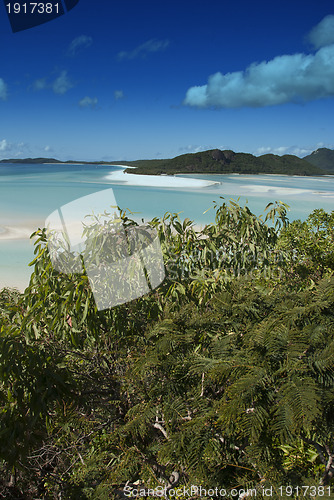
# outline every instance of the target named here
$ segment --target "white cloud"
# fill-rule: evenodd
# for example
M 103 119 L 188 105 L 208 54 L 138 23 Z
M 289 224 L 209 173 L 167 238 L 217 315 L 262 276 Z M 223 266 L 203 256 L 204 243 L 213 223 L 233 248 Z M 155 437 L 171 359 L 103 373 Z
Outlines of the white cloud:
M 92 45 L 93 41 L 92 37 L 84 35 L 79 35 L 81 36 L 76 37 L 70 44 L 68 48 L 67 54 L 71 56 L 75 56 L 80 49 L 85 48 L 86 48 Z
M 1 77 L 0 80 L 0 99 L 5 100 L 7 99 L 7 86 L 3 79 Z
M 47 89 L 51 89 L 57 94 L 63 95 L 69 90 L 74 87 L 74 85 L 69 78 L 66 70 L 63 70 L 59 75 L 54 81 L 49 83 L 47 78 L 45 77 L 35 80 L 32 86 L 33 90 L 38 91 Z
M 146 57 L 148 53 L 153 53 L 165 50 L 169 44 L 169 40 L 159 40 L 151 39 L 131 51 L 122 51 L 118 53 L 118 59 L 122 60 L 125 59 L 133 59 L 137 57 L 142 57 L 142 58 Z
M 92 98 L 85 96 L 84 98 L 79 101 L 79 106 L 83 108 L 87 108 L 89 107 L 93 108 L 97 105 L 98 101 L 98 100 L 96 97 Z
M 119 100 L 124 98 L 124 94 L 122 90 L 115 90 L 114 92 L 114 96 L 115 100 Z
M 0 141 L 0 151 L 5 151 L 9 149 L 9 144 L 7 140 L 5 139 L 4 139 Z
M 192 144 L 185 146 L 179 148 L 178 151 L 179 154 L 196 153 L 208 150 L 211 147 L 206 146 L 190 145 Z
M 298 156 L 297 151 L 299 152 L 302 151 L 298 148 L 284 146 L 274 147 L 269 147 L 263 146 L 261 147 L 260 147 L 255 151 L 252 153 L 256 156 L 259 156 L 267 154 L 279 155 L 279 156 L 287 154 L 294 154 Z M 303 150 L 306 151 L 305 154 L 308 154 L 308 150 Z
M 9 157 L 14 158 L 22 156 L 20 155 L 29 156 L 30 152 L 30 148 L 27 144 L 22 142 L 20 143 L 12 143 L 7 140 L 7 139 L 4 139 L 0 140 L 0 152 L 2 157 Z
M 46 88 L 47 88 L 47 82 L 46 78 L 42 78 L 35 80 L 35 82 L 33 84 L 33 89 L 37 91 L 42 90 Z
M 324 46 L 330 45 L 334 43 L 334 15 L 328 15 L 317 25 L 313 28 L 309 34 L 308 38 L 315 48 L 317 49 Z
M 65 70 L 63 71 L 62 71 L 58 78 L 53 82 L 52 87 L 53 91 L 57 94 L 63 95 L 64 94 L 74 86 L 67 76 L 67 71 Z
M 320 147 L 318 142 L 317 146 L 311 147 L 288 146 L 270 147 L 266 146 L 260 147 L 252 153 L 256 156 L 259 156 L 267 154 L 272 154 L 281 156 L 284 155 L 294 155 L 302 158 L 312 153 L 316 149 Z
M 52 147 L 48 145 L 44 146 L 36 146 L 32 147 L 29 143 L 21 142 L 10 142 L 6 139 L 2 139 L 0 142 L 0 157 L 5 158 L 17 158 L 36 157 L 43 156 L 47 153 L 49 154 L 53 151 Z
M 254 63 L 243 71 L 223 74 L 218 72 L 210 76 L 206 85 L 192 87 L 188 89 L 183 104 L 200 108 L 217 108 L 260 107 L 276 105 L 292 102 L 308 101 L 321 98 L 334 96 L 334 44 L 323 46 L 314 54 L 305 54 L 301 53 L 278 56 L 268 62 Z

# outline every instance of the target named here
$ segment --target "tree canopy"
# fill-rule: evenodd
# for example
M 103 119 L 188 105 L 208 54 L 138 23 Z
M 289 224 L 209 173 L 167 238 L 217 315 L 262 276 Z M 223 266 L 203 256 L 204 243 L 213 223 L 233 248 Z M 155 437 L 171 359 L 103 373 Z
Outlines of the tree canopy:
M 175 496 L 177 488 L 182 498 L 211 498 L 198 489 L 223 489 L 235 498 L 242 498 L 242 491 L 251 490 L 262 496 L 265 490 L 272 488 L 271 498 L 297 498 L 300 492 L 283 488 L 304 486 L 303 498 L 330 498 L 330 486 L 334 471 L 334 249 L 333 240 L 334 212 L 314 211 L 305 222 L 287 220 L 287 206 L 279 202 L 267 205 L 265 216 L 258 217 L 237 201 L 215 203 L 216 221 L 200 230 L 189 220 L 170 213 L 148 224 L 158 232 L 166 273 L 164 281 L 147 295 L 99 312 L 86 273 L 61 273 L 53 267 L 48 248 L 49 242 L 45 228 L 35 231 L 35 257 L 29 286 L 23 294 L 7 289 L 0 291 L 0 497 L 15 499 L 89 499 L 126 498 L 133 491 L 151 498 L 156 488 L 162 488 L 166 497 Z M 99 254 L 99 228 L 97 224 L 92 242 L 96 266 L 106 257 Z M 122 224 L 130 229 L 138 225 L 122 210 Z

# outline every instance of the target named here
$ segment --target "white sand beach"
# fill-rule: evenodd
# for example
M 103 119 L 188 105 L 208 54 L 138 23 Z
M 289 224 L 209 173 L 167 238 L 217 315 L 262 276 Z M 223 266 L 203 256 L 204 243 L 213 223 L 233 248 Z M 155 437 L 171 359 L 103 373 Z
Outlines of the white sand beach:
M 32 233 L 36 230 L 37 226 L 33 224 L 32 224 L 28 226 L 20 226 L 12 225 L 10 226 L 6 225 L 2 225 L 0 228 L 0 240 L 12 240 L 25 239 L 29 239 Z
M 198 188 L 207 187 L 221 184 L 218 182 L 184 177 L 165 175 L 149 175 L 131 174 L 127 173 L 123 170 L 119 170 L 121 171 L 111 172 L 104 178 L 112 182 L 135 186 L 161 187 L 164 188 Z

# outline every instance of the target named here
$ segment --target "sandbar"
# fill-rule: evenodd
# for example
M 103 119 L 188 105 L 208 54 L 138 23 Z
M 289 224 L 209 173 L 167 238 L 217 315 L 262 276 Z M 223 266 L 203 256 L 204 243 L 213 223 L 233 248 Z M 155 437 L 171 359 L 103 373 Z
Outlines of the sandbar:
M 265 185 L 248 185 L 246 186 L 240 185 L 239 188 L 247 190 L 249 194 L 264 193 L 279 195 L 296 195 L 306 193 L 310 193 L 310 190 L 306 189 L 294 188 L 290 188 L 280 187 Z
M 0 240 L 6 240 L 25 239 L 29 239 L 31 234 L 35 231 L 30 228 L 26 227 L 5 226 L 1 226 L 0 231 Z
M 185 177 L 165 175 L 152 175 L 130 174 L 123 171 L 110 172 L 104 179 L 112 182 L 135 186 L 159 187 L 164 188 L 194 188 L 192 189 L 207 187 L 220 184 L 219 182 Z
M 17 224 L 13 221 L 10 221 L 10 224 L 3 223 L 3 219 L 0 223 L 0 241 L 7 240 L 16 240 L 23 239 L 25 240 L 30 239 L 31 234 L 36 231 L 40 227 L 44 227 L 45 224 L 43 220 L 28 220 L 23 224 Z

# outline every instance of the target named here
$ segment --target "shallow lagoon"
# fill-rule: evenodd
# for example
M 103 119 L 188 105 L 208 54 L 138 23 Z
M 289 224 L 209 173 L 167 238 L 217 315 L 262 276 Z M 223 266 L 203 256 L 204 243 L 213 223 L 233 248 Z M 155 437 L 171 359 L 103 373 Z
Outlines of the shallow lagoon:
M 201 225 L 214 221 L 213 201 L 220 202 L 220 197 L 238 199 L 242 205 L 248 200 L 249 208 L 258 215 L 264 212 L 265 207 L 270 201 L 280 200 L 290 205 L 289 220 L 300 219 L 304 220 L 313 209 L 320 208 L 330 211 L 334 209 L 334 176 L 309 177 L 270 175 L 207 175 L 201 174 L 172 177 L 161 176 L 157 177 L 139 176 L 123 173 L 122 168 L 114 166 L 76 165 L 34 165 L 0 164 L 0 287 L 14 285 L 22 289 L 27 285 L 31 271 L 27 264 L 33 257 L 33 246 L 27 237 L 38 227 L 43 227 L 47 216 L 59 207 L 76 199 L 102 190 L 112 188 L 118 205 L 137 213 L 136 218 L 149 220 L 156 216 L 161 216 L 166 212 L 181 212 L 180 217 L 188 217 Z

